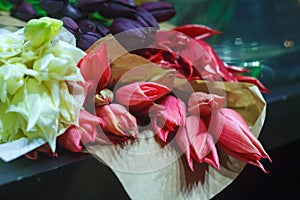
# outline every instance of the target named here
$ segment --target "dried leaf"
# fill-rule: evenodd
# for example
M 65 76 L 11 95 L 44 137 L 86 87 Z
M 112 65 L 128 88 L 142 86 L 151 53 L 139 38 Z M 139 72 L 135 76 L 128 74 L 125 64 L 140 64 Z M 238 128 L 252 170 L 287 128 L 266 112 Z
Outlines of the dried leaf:
M 221 168 L 219 171 L 205 164 L 194 163 L 194 173 L 189 168 L 185 157 L 168 145 L 163 148 L 155 141 L 152 130 L 147 130 L 141 133 L 141 139 L 132 143 L 125 144 L 123 148 L 116 146 L 102 146 L 98 145 L 88 146 L 88 150 L 111 167 L 130 197 L 133 199 L 209 199 L 213 197 L 229 185 L 242 171 L 246 164 L 231 157 L 222 152 L 219 153 Z M 193 82 L 192 86 L 195 91 L 207 91 L 209 87 L 211 91 L 219 91 L 219 95 L 224 89 L 227 96 L 227 105 L 239 111 L 250 125 L 252 131 L 257 138 L 264 123 L 266 108 L 266 104 L 260 92 L 257 87 L 250 84 L 240 83 L 221 83 L 215 82 L 213 83 L 201 81 L 197 82 Z
M 15 27 L 20 28 L 25 26 L 26 22 L 23 21 L 16 18 L 12 17 L 8 15 L 3 15 L 1 12 L 0 17 L 0 25 L 3 26 L 11 26 L 13 25 Z
M 112 77 L 108 87 L 114 87 L 117 83 L 121 84 L 145 81 L 162 82 L 169 85 L 173 85 L 172 80 L 175 76 L 175 70 L 165 70 L 161 68 L 155 64 L 151 62 L 146 59 L 136 55 L 127 53 L 127 54 L 122 55 L 111 63 Z

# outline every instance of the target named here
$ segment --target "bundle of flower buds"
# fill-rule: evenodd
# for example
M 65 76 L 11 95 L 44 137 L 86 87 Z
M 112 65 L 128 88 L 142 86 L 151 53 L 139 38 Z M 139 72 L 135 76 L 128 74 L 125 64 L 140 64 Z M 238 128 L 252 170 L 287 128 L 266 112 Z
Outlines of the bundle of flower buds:
M 72 4 L 66 0 L 46 0 L 39 3 L 48 15 L 62 20 L 45 17 L 39 19 L 30 19 L 38 16 L 31 4 L 21 1 L 11 1 L 14 5 L 11 12 L 14 16 L 28 20 L 23 32 L 1 35 L 0 78 L 4 83 L 0 91 L 0 123 L 0 143 L 12 142 L 26 136 L 28 139 L 43 138 L 43 145 L 26 155 L 37 159 L 37 152 L 41 151 L 56 156 L 56 144 L 75 152 L 80 152 L 85 144 L 95 142 L 103 144 L 123 144 L 138 139 L 142 128 L 150 128 L 157 140 L 164 145 L 168 145 L 173 138 L 185 154 L 190 168 L 194 169 L 194 161 L 210 165 L 216 169 L 220 169 L 219 153 L 221 151 L 239 160 L 255 165 L 266 171 L 259 161 L 263 158 L 271 159 L 252 133 L 247 123 L 240 113 L 226 106 L 226 94 L 222 95 L 201 91 L 192 84 L 200 85 L 198 81 L 215 83 L 221 81 L 238 84 L 242 81 L 256 84 L 262 92 L 270 92 L 256 79 L 241 75 L 246 69 L 225 64 L 204 39 L 219 32 L 202 25 L 186 25 L 177 27 L 172 30 L 155 32 L 159 28 L 158 23 L 170 19 L 175 13 L 174 8 L 169 3 L 159 2 L 146 3 L 136 6 L 132 0 L 78 0 Z M 109 49 L 103 41 L 98 39 L 111 33 L 115 35 L 133 29 L 134 38 L 139 38 L 138 43 L 146 43 L 148 48 L 143 48 L 130 52 L 126 51 L 117 59 L 112 61 Z M 63 30 L 62 25 L 75 36 L 77 48 L 56 37 Z M 140 65 L 149 64 L 152 68 L 134 73 L 133 77 L 128 78 L 123 74 L 135 68 L 134 62 L 140 62 Z M 99 20 L 91 20 L 87 17 L 96 12 L 106 19 L 113 19 L 107 27 Z M 116 71 L 118 59 L 123 70 Z M 188 84 L 194 91 L 186 91 L 184 88 Z M 236 87 L 232 87 L 243 94 L 243 90 Z M 150 73 L 158 69 L 159 73 L 153 75 Z M 79 89 L 79 92 L 72 93 L 72 89 Z M 129 58 L 127 69 L 124 63 Z M 13 118 L 18 119 L 18 123 L 13 123 Z M 232 102 L 239 101 L 231 97 Z M 135 29 L 151 27 L 151 29 Z M 76 100 L 81 96 L 81 102 Z M 126 81 L 131 78 L 135 81 Z M 30 109 L 34 105 L 36 109 Z
M 176 13 L 172 4 L 165 2 L 147 2 L 140 5 L 135 4 L 134 0 L 79 0 L 75 1 L 63 0 L 40 0 L 38 8 L 46 12 L 41 14 L 54 18 L 61 19 L 64 23 L 64 27 L 74 34 L 77 40 L 77 46 L 83 50 L 87 49 L 95 42 L 99 39 L 109 34 L 116 34 L 133 29 L 136 29 L 148 27 L 159 28 L 159 23 L 171 19 Z M 41 17 L 33 3 L 20 0 L 10 0 L 10 2 L 14 4 L 11 10 L 11 15 L 22 20 L 27 21 L 31 19 Z M 148 42 L 149 32 L 135 30 L 140 43 L 141 42 Z M 97 14 L 97 18 L 91 16 Z

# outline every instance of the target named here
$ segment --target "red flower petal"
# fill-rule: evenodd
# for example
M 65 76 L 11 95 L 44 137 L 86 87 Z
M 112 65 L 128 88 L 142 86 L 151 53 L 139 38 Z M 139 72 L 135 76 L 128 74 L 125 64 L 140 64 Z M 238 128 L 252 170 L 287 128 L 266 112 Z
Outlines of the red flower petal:
M 190 37 L 198 40 L 202 40 L 207 38 L 215 34 L 220 34 L 221 32 L 214 30 L 207 26 L 195 24 L 187 24 L 189 25 L 184 25 L 173 28 L 173 30 L 178 31 Z

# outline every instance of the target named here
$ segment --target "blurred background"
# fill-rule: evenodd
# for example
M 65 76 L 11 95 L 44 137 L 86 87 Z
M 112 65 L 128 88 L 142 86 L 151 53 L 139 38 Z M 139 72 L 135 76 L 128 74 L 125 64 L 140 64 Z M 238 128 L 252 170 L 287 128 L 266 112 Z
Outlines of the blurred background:
M 300 30 L 299 26 L 300 14 L 300 0 L 238 0 L 193 0 L 185 1 L 167 0 L 174 4 L 178 12 L 170 21 L 172 24 L 179 25 L 190 23 L 203 24 L 221 32 L 223 34 L 212 36 L 208 41 L 223 60 L 229 63 L 249 68 L 253 70 L 252 75 L 257 77 L 270 87 L 286 84 L 300 80 L 299 58 L 300 42 Z

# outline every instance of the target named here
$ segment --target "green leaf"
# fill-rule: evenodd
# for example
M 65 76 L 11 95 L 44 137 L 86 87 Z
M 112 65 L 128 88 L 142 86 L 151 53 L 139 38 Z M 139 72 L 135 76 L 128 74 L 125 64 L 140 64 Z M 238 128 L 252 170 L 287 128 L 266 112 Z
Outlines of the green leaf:
M 25 26 L 24 33 L 25 38 L 29 40 L 31 45 L 33 48 L 37 48 L 43 45 L 44 43 L 49 42 L 53 39 L 53 37 L 57 35 L 61 29 L 63 25 L 63 21 L 52 18 L 47 17 L 43 17 L 39 19 L 33 19 L 28 22 Z

